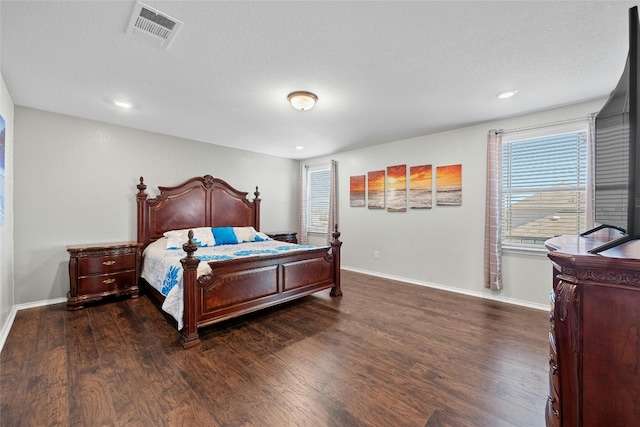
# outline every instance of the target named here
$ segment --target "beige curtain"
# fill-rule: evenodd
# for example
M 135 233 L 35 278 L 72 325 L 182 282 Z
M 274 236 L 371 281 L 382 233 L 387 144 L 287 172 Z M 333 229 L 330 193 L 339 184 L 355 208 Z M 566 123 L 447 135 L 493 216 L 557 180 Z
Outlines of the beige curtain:
M 329 212 L 328 225 L 327 242 L 330 243 L 333 239 L 332 234 L 334 231 L 337 220 L 337 181 L 336 177 L 337 173 L 337 164 L 335 160 L 331 160 L 330 167 L 330 178 L 329 201 Z
M 308 244 L 307 221 L 308 216 L 307 189 L 308 172 L 309 166 L 302 164 L 300 169 L 299 188 L 299 228 L 297 238 L 299 244 Z
M 502 289 L 503 285 L 502 276 L 502 256 L 501 235 L 502 231 L 501 214 L 501 175 L 502 167 L 501 162 L 502 146 L 501 148 L 503 132 L 502 130 L 490 130 L 488 134 L 487 149 L 487 168 L 486 191 L 486 202 L 484 256 L 484 287 L 496 290 Z

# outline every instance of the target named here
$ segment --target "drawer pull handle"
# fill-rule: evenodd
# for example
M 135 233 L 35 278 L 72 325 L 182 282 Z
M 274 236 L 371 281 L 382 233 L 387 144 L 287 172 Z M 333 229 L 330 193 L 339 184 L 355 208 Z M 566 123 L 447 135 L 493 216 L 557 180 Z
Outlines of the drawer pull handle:
M 557 418 L 559 418 L 560 417 L 559 410 L 554 407 L 554 405 L 556 402 L 556 401 L 553 397 L 549 396 L 548 399 L 549 404 L 551 407 L 553 415 Z
M 558 374 L 558 365 L 554 363 L 554 360 L 552 356 L 549 356 L 549 362 L 550 370 L 551 374 L 556 375 Z
M 108 266 L 114 265 L 117 262 L 113 260 L 109 260 L 111 261 L 105 261 L 104 260 L 103 265 Z
M 102 283 L 107 284 L 111 284 L 115 282 L 115 279 L 106 279 L 102 281 L 104 282 Z

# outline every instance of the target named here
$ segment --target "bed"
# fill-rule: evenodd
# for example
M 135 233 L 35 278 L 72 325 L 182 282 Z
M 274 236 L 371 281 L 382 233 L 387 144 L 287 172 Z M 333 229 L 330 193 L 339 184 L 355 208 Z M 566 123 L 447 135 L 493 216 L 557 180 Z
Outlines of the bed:
M 331 288 L 330 296 L 341 296 L 340 279 L 340 251 L 342 244 L 337 224 L 329 246 L 317 247 L 274 241 L 260 231 L 260 194 L 257 186 L 252 201 L 247 198 L 247 192 L 238 191 L 223 180 L 207 175 L 192 178 L 176 186 L 159 186 L 159 196 L 150 199 L 142 176 L 137 186 L 137 240 L 143 244 L 142 273 L 141 282 L 146 292 L 152 294 L 164 306 L 173 306 L 172 315 L 176 321 L 182 346 L 187 349 L 200 344 L 199 328 L 309 295 L 318 291 Z M 170 258 L 173 265 L 172 274 L 167 273 L 164 279 L 150 276 L 146 271 L 161 262 L 158 258 Z M 167 294 L 151 282 L 174 282 Z M 241 254 L 228 257 L 212 252 L 223 248 L 228 251 Z M 208 229 L 213 236 L 209 238 Z

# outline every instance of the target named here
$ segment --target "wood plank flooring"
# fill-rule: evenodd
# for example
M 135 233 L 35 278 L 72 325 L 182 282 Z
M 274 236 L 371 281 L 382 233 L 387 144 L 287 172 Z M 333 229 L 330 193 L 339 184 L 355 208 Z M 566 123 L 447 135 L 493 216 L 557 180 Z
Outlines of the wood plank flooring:
M 548 385 L 548 313 L 541 311 L 383 279 L 343 270 L 343 297 L 331 298 L 326 290 L 295 302 L 206 328 L 201 334 L 202 345 L 186 352 L 179 344 L 177 331 L 150 298 L 116 300 L 69 313 L 62 304 L 19 311 L 0 357 L 0 426 L 294 426 L 457 427 L 544 426 L 544 408 Z

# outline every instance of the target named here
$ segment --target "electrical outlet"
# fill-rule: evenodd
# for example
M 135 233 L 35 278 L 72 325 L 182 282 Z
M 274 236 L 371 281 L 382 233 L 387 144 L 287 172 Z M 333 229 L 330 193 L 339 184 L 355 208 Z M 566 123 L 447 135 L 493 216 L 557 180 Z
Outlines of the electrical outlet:
M 375 250 L 377 251 L 374 251 L 374 257 L 375 259 L 379 259 L 380 257 L 379 251 Z

